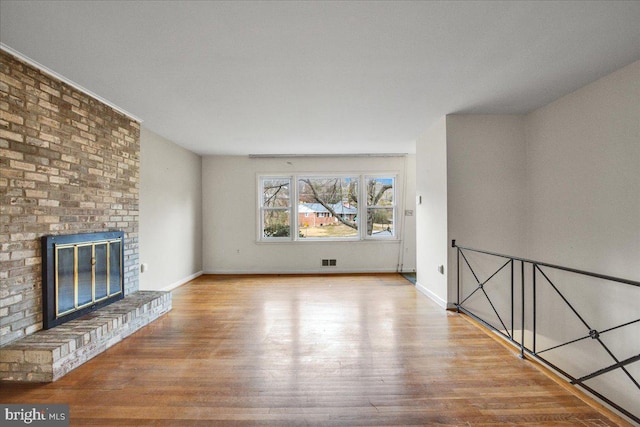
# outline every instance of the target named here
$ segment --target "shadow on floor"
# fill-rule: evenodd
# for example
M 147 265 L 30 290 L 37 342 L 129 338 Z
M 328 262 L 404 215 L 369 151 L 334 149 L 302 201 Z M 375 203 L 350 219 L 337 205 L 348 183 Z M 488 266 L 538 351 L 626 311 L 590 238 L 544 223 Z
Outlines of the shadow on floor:
M 400 273 L 402 276 L 413 284 L 415 285 L 416 283 L 416 273 Z

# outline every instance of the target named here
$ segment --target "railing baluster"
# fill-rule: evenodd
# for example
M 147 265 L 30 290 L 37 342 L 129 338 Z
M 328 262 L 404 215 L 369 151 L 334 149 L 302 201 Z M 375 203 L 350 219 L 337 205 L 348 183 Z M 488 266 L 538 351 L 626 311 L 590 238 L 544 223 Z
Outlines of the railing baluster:
M 537 301 L 536 278 L 536 266 L 534 263 L 532 266 L 532 295 L 533 301 L 532 299 L 533 321 L 532 327 L 533 351 L 534 356 L 537 350 L 536 344 L 537 328 Z
M 633 363 L 640 362 L 640 354 L 620 361 L 611 349 L 599 338 L 605 333 L 639 323 L 640 319 L 633 320 L 602 330 L 594 329 L 572 304 L 541 268 L 542 267 L 616 283 L 640 287 L 640 282 L 575 269 L 492 252 L 459 246 L 452 239 L 452 246 L 457 252 L 456 264 L 457 272 L 457 311 L 472 317 L 487 327 L 492 329 L 519 347 L 519 358 L 525 358 L 525 353 L 534 357 L 568 379 L 570 383 L 580 387 L 636 422 L 640 424 L 640 416 L 629 411 L 584 383 L 593 378 L 600 377 L 610 372 L 617 371 L 627 376 L 636 387 L 640 390 L 640 383 L 627 367 Z M 538 351 L 538 272 L 545 280 L 541 281 L 542 286 L 547 283 L 582 324 L 588 330 L 588 334 Z M 575 378 L 557 362 L 544 358 L 541 354 L 583 341 L 592 337 L 615 363 L 599 369 L 592 373 Z M 511 318 L 510 331 L 501 318 L 498 308 L 503 309 L 499 305 L 495 306 L 484 289 L 486 284 L 504 268 L 510 263 L 510 306 Z M 508 259 L 506 263 L 482 282 L 469 262 L 463 250 Z M 475 295 L 478 290 L 485 296 L 504 329 L 500 329 L 465 306 L 466 302 Z M 515 261 L 520 261 L 521 299 L 521 332 L 520 343 L 515 337 Z M 531 327 L 532 336 L 530 349 L 525 342 L 526 326 L 526 309 L 527 305 L 525 264 L 531 266 Z M 478 286 L 464 297 L 461 257 L 463 258 Z
M 511 336 L 515 338 L 514 331 L 514 316 L 515 318 L 514 309 L 514 262 L 512 258 L 509 262 L 510 262 L 510 280 L 511 302 Z
M 458 314 L 460 311 L 459 309 L 460 305 L 460 288 L 461 284 L 460 269 L 460 253 L 461 249 L 457 248 L 457 298 Z M 455 248 L 455 240 L 453 240 L 453 244 Z
M 520 358 L 525 359 L 524 353 L 525 347 L 524 341 L 525 341 L 524 337 L 525 333 L 525 273 L 524 262 L 521 261 L 521 311 L 522 309 L 521 316 L 521 333 Z

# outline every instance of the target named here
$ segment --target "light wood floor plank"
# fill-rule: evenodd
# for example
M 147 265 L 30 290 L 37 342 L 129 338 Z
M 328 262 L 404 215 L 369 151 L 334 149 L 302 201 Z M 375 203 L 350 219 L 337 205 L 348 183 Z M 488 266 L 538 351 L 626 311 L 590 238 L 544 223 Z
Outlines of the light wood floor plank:
M 70 403 L 72 425 L 119 426 L 218 426 L 330 426 L 381 425 L 478 426 L 503 425 L 540 426 L 613 426 L 618 424 L 599 413 L 455 313 L 443 311 L 398 274 L 375 275 L 285 276 L 203 276 L 174 291 L 173 311 L 56 382 L 42 385 L 1 384 L 0 398 L 1 403 Z

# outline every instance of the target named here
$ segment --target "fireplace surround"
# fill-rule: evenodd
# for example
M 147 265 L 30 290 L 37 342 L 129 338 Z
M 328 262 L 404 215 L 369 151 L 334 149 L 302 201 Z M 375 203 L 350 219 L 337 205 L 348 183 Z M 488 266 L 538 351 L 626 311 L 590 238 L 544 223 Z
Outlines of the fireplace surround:
M 124 231 L 111 231 L 106 232 L 48 236 L 42 236 L 43 312 L 43 328 L 49 329 L 73 319 L 80 317 L 123 298 L 124 294 L 124 276 L 123 272 L 124 262 Z

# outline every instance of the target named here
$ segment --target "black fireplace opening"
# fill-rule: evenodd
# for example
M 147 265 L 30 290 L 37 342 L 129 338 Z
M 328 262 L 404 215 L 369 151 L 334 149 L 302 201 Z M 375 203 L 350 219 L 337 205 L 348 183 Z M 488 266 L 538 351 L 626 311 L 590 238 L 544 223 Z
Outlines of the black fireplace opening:
M 124 297 L 124 231 L 111 231 L 107 232 L 48 236 L 42 236 L 43 312 L 43 328 L 49 329 L 103 307 Z

